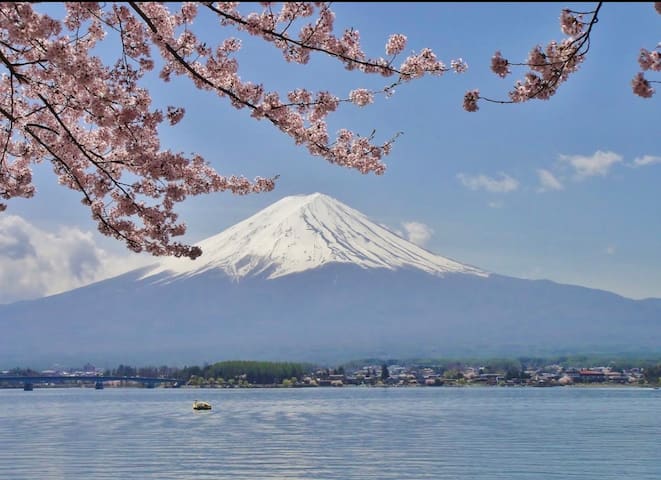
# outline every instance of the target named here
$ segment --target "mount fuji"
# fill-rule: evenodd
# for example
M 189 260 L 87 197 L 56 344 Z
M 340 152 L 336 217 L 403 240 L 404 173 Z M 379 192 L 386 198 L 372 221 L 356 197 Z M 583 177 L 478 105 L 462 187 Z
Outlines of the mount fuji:
M 399 358 L 537 355 L 568 353 L 658 353 L 661 342 L 661 299 L 631 300 L 609 292 L 539 280 L 527 280 L 499 275 L 435 254 L 408 241 L 341 202 L 321 193 L 286 197 L 245 220 L 199 243 L 203 253 L 197 260 L 166 258 L 148 267 L 50 297 L 0 306 L 0 367 L 49 365 L 53 363 L 89 362 L 111 366 L 119 364 L 187 365 L 231 359 L 305 361 L 336 363 L 364 357 Z
M 332 263 L 349 264 L 365 269 L 383 269 L 392 270 L 409 268 L 437 275 L 448 273 L 463 273 L 484 276 L 488 275 L 477 269 L 431 253 L 400 237 L 389 230 L 370 221 L 365 215 L 330 197 L 319 193 L 308 195 L 293 196 L 284 198 L 251 217 L 222 232 L 199 243 L 204 255 L 194 262 L 184 259 L 170 257 L 148 272 L 143 279 L 163 273 L 167 279 L 193 276 L 219 269 L 229 276 L 236 279 L 259 275 L 272 279 L 319 268 Z

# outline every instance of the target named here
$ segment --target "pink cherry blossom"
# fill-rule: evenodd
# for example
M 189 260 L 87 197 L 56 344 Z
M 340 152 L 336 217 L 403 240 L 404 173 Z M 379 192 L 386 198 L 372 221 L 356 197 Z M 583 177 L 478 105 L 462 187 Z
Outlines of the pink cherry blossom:
M 386 45 L 386 55 L 395 55 L 401 53 L 404 49 L 406 47 L 407 37 L 401 34 L 395 34 L 390 36 Z
M 467 92 L 464 97 L 464 101 L 463 105 L 465 110 L 469 112 L 476 112 L 479 108 L 477 104 L 478 99 L 480 98 L 479 94 L 479 90 L 475 89 Z
M 657 72 L 661 71 L 661 47 L 661 43 L 658 43 L 655 51 L 651 51 L 645 48 L 641 48 L 638 61 L 642 71 L 637 73 L 632 80 L 632 89 L 635 94 L 643 98 L 649 98 L 653 96 L 655 92 L 650 83 L 659 83 L 659 81 L 652 81 L 645 78 L 644 72 Z M 656 11 L 661 15 L 661 2 L 655 2 L 654 6 Z
M 359 106 L 364 106 L 371 103 L 374 101 L 372 92 L 368 90 L 364 89 L 357 89 L 352 91 L 351 90 L 349 97 L 351 102 Z
M 632 81 L 632 88 L 634 93 L 639 96 L 644 98 L 648 98 L 652 97 L 655 91 L 651 86 L 649 81 L 645 79 L 643 73 L 638 73 Z
M 583 32 L 584 24 L 582 21 L 582 15 L 576 15 L 571 11 L 567 9 L 563 9 L 560 17 L 561 29 L 564 34 L 570 37 L 574 38 L 579 36 Z
M 451 69 L 456 73 L 462 73 L 466 72 L 468 68 L 468 65 L 463 59 L 460 58 L 451 60 Z
M 599 3 L 594 11 L 584 13 L 591 16 L 588 22 L 583 22 L 583 14 L 566 9 L 562 10 L 560 18 L 561 31 L 569 37 L 559 41 L 550 41 L 545 46 L 537 45 L 532 48 L 525 62 L 517 63 L 511 62 L 502 56 L 501 52 L 497 51 L 491 59 L 491 70 L 497 75 L 503 78 L 511 72 L 511 67 L 525 67 L 529 69 L 524 74 L 523 79 L 516 81 L 514 87 L 508 94 L 509 100 L 498 100 L 482 96 L 477 98 L 494 103 L 520 103 L 532 100 L 548 100 L 557 93 L 559 87 L 569 78 L 572 73 L 576 72 L 583 61 L 590 45 L 590 36 L 592 29 L 597 22 L 602 3 Z M 468 92 L 464 98 L 464 109 L 471 112 L 478 111 L 475 96 Z
M 185 110 L 183 108 L 179 107 L 168 106 L 167 111 L 167 116 L 171 125 L 177 124 L 183 118 Z
M 506 77 L 511 72 L 508 66 L 509 63 L 507 59 L 503 58 L 500 51 L 497 51 L 492 58 L 492 62 L 491 67 L 492 71 L 502 78 Z
M 638 61 L 643 71 L 644 70 L 661 71 L 661 52 L 657 51 L 650 51 L 644 48 L 642 48 L 639 56 Z

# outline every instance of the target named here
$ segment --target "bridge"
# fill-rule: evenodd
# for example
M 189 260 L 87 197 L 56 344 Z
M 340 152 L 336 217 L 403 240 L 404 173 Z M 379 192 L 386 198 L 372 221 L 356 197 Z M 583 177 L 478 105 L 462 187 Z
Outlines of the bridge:
M 173 387 L 180 387 L 180 380 L 171 378 L 135 377 L 122 376 L 84 375 L 74 375 L 58 376 L 54 375 L 34 376 L 8 376 L 0 375 L 0 388 L 23 384 L 23 389 L 27 391 L 32 390 L 35 385 L 71 384 L 94 384 L 96 389 L 103 389 L 105 383 L 118 381 L 124 384 L 138 383 L 147 388 L 153 388 L 157 385 L 167 385 Z

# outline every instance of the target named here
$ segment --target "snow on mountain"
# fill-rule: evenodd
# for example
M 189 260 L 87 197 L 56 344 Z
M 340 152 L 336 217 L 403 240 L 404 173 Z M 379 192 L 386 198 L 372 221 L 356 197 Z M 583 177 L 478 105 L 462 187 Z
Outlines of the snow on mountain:
M 431 274 L 462 273 L 485 277 L 490 274 L 478 269 L 432 253 L 402 238 L 386 228 L 373 222 L 360 212 L 324 194 L 316 193 L 308 195 L 297 195 L 283 198 L 249 218 L 197 244 L 204 253 L 194 261 L 184 258 L 166 258 L 145 273 L 142 279 L 165 273 L 165 278 L 186 277 L 217 269 L 234 278 L 263 274 L 271 279 L 320 267 L 332 263 L 344 263 L 356 265 L 364 269 L 379 268 L 393 270 L 408 268 L 418 269 Z

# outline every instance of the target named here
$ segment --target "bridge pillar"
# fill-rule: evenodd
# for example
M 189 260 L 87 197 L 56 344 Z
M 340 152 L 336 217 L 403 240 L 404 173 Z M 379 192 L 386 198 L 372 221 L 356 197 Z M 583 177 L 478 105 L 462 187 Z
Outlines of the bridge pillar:
M 33 384 L 30 382 L 25 382 L 23 387 L 24 391 L 32 391 L 33 389 Z

